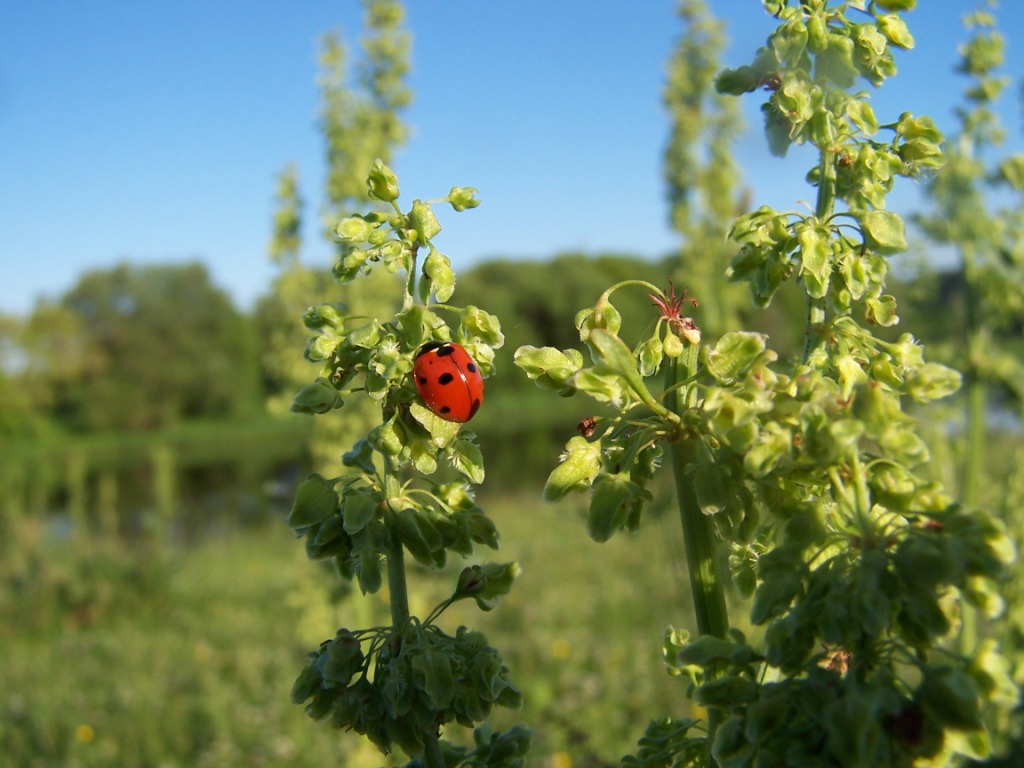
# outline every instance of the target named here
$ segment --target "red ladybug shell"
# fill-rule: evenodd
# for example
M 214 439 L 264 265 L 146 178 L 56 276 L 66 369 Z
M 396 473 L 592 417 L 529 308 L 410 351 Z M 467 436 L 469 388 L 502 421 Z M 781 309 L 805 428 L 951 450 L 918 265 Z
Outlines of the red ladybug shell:
M 416 356 L 414 367 L 415 384 L 419 395 L 428 409 L 445 420 L 462 423 L 470 420 L 478 410 L 483 400 L 483 381 L 478 366 L 461 345 L 455 343 L 433 341 L 422 346 Z

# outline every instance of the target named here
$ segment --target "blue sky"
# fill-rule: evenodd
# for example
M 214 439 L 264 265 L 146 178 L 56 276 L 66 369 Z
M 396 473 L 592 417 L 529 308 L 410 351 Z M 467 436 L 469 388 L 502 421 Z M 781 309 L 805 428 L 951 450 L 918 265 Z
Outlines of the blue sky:
M 0 9 L 0 313 L 26 313 L 39 295 L 55 297 L 72 286 L 82 271 L 119 263 L 200 260 L 243 309 L 265 290 L 274 274 L 266 255 L 276 173 L 290 161 L 299 166 L 309 224 L 304 259 L 327 265 L 329 248 L 317 239 L 324 151 L 317 127 L 317 38 L 333 28 L 356 40 L 363 14 L 357 0 L 282 2 L 182 0 L 167 2 L 53 0 L 3 3 Z M 407 23 L 413 34 L 413 105 L 406 116 L 414 134 L 395 162 L 405 197 L 433 198 L 455 184 L 478 186 L 483 205 L 462 215 L 443 210 L 438 244 L 458 270 L 491 256 L 542 258 L 567 249 L 630 251 L 655 257 L 677 243 L 666 223 L 660 165 L 668 125 L 660 101 L 664 67 L 680 29 L 671 0 L 595 3 L 591 0 L 492 2 L 410 0 Z M 904 110 L 931 115 L 948 129 L 962 82 L 951 73 L 963 32 L 958 17 L 975 5 L 967 0 L 924 2 L 908 19 L 919 46 L 897 60 L 902 74 L 874 99 L 882 123 Z M 789 208 L 812 193 L 800 181 L 810 157 L 797 150 L 784 161 L 768 156 L 760 131 L 757 94 L 743 100 L 750 127 L 736 151 L 754 201 Z M 773 26 L 757 0 L 712 0 L 712 9 L 728 19 L 731 42 L 725 64 L 745 64 Z M 1024 2 L 1005 0 L 999 14 L 1004 30 L 1024 29 Z M 1020 104 L 1009 92 L 1003 115 L 1014 147 L 1020 146 Z M 1017 80 L 1024 71 L 1024 52 L 1011 34 L 1006 71 Z M 913 206 L 915 195 L 904 183 L 892 206 Z

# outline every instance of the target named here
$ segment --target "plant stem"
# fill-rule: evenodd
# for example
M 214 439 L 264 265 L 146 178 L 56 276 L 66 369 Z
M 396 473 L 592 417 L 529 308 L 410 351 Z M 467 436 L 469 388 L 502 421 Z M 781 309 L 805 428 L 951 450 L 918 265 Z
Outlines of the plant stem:
M 389 596 L 392 620 L 392 632 L 400 633 L 408 622 L 410 617 L 404 561 L 404 546 L 393 533 L 391 549 L 388 554 L 387 565 Z M 438 741 L 437 735 L 427 734 L 424 740 L 424 753 L 423 757 L 426 768 L 445 768 L 445 763 Z
M 391 548 L 387 558 L 387 568 L 390 604 L 393 629 L 399 632 L 408 621 L 410 616 L 404 561 L 404 548 L 398 537 L 393 534 Z
M 818 222 L 824 222 L 833 212 L 835 201 L 836 175 L 835 162 L 835 151 L 827 147 L 820 148 L 818 192 L 815 209 L 815 216 Z M 807 362 L 824 325 L 826 320 L 825 297 L 816 298 L 808 296 L 809 303 L 803 354 L 803 362 Z
M 714 526 L 711 518 L 702 512 L 687 470 L 697 464 L 699 446 L 693 439 L 683 436 L 671 444 L 671 455 L 689 576 L 699 634 L 724 638 L 730 628 L 723 583 L 719 577 Z M 682 370 L 677 360 L 669 359 L 666 370 L 667 406 L 680 416 L 692 404 L 693 387 L 677 385 L 696 373 L 698 345 L 689 344 L 684 352 Z M 710 752 L 721 717 L 719 711 L 714 707 L 708 709 L 708 765 L 714 765 Z M 712 680 L 720 675 L 720 667 L 714 666 L 707 669 L 705 682 Z
M 438 739 L 435 737 L 428 737 L 425 741 L 423 758 L 426 768 L 445 768 L 445 763 Z
M 964 255 L 964 281 L 965 287 L 967 364 L 965 368 L 966 428 L 960 495 L 962 503 L 969 509 L 977 506 L 985 471 L 987 398 L 988 388 L 975 357 L 979 351 L 990 346 L 980 319 L 977 295 L 977 281 L 972 279 L 973 253 Z M 961 615 L 961 629 L 959 639 L 959 649 L 966 655 L 974 654 L 976 648 L 978 632 L 978 613 L 972 606 L 964 605 Z

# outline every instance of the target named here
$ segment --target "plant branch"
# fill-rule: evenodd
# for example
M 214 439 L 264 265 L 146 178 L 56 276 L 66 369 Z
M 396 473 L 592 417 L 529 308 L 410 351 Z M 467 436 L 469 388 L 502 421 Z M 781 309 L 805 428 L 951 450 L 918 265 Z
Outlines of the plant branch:
M 689 576 L 699 634 L 724 638 L 730 627 L 723 582 L 719 576 L 714 526 L 711 518 L 702 512 L 687 469 L 697 466 L 697 443 L 692 439 L 684 436 L 671 444 L 671 455 Z M 681 362 L 670 357 L 666 370 L 667 405 L 679 416 L 691 406 L 695 391 L 692 385 L 681 385 L 682 381 L 692 379 L 696 371 L 699 347 L 695 344 L 687 344 Z M 715 765 L 710 753 L 721 714 L 714 708 L 710 708 L 708 715 L 708 765 Z M 709 667 L 706 673 L 706 682 L 717 678 L 721 668 Z
M 819 179 L 815 212 L 816 219 L 820 222 L 828 221 L 833 212 L 835 202 L 836 182 L 835 151 L 829 147 L 821 147 L 820 151 L 819 168 Z M 826 320 L 825 297 L 815 298 L 808 296 L 808 313 L 805 331 L 805 341 L 803 353 L 803 362 L 807 362 Z

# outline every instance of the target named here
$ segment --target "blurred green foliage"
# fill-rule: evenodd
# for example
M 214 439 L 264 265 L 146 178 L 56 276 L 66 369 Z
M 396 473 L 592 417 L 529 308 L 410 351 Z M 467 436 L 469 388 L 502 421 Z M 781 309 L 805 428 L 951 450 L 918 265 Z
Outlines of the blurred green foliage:
M 39 530 L 40 557 L 32 577 L 2 585 L 0 643 L 6 659 L 0 671 L 0 765 L 64 765 L 269 766 L 333 764 L 376 766 L 384 759 L 355 735 L 311 727 L 302 709 L 288 702 L 288 693 L 308 645 L 346 620 L 352 605 L 336 606 L 316 585 L 321 572 L 278 526 L 233 527 L 192 547 L 167 550 L 161 557 L 111 538 L 58 539 Z M 664 673 L 658 645 L 649 639 L 688 613 L 684 584 L 665 577 L 665 561 L 677 563 L 682 545 L 670 524 L 604 550 L 598 558 L 584 548 L 566 551 L 559 542 L 576 534 L 582 510 L 570 506 L 537 510 L 535 488 L 522 495 L 486 499 L 493 516 L 506 534 L 505 554 L 522 562 L 525 573 L 501 610 L 483 616 L 472 606 L 454 605 L 442 623 L 450 630 L 471 620 L 502 646 L 528 701 L 524 711 L 499 714 L 495 726 L 504 728 L 523 718 L 535 724 L 535 753 L 542 761 L 570 755 L 577 766 L 610 764 L 628 749 L 644 726 L 643 714 L 650 702 L 669 704 L 682 684 Z M 434 603 L 450 591 L 450 575 L 434 577 L 418 567 L 427 583 L 409 595 L 414 611 Z M 637 574 L 595 594 L 591 586 L 610 570 Z M 548 534 L 536 538 L 541 516 Z

